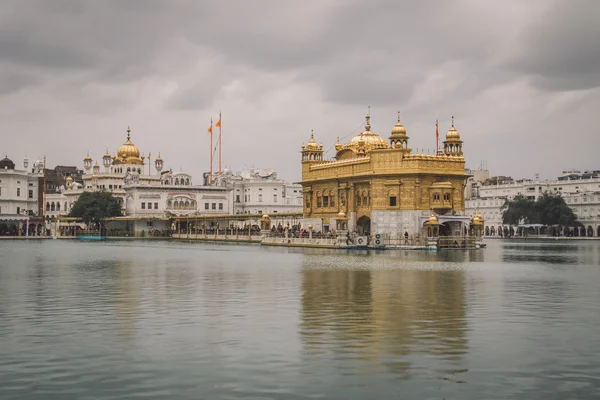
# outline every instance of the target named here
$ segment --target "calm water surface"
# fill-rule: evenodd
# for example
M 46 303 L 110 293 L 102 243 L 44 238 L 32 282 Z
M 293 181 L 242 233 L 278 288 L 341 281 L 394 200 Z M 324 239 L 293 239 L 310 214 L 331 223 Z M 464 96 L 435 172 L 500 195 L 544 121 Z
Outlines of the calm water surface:
M 353 252 L 159 242 L 121 242 L 85 243 L 58 241 L 0 241 L 0 399 L 328 399 L 600 399 L 600 241 L 581 241 L 542 243 L 490 240 L 486 250 L 434 252 Z

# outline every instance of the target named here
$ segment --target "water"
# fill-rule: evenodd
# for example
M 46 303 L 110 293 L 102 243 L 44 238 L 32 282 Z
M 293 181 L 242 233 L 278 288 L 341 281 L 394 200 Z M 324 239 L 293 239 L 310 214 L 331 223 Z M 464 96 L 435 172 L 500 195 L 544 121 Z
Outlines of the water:
M 356 252 L 159 242 L 119 242 L 89 243 L 58 241 L 0 241 L 0 399 L 322 399 L 600 399 L 600 241 L 582 241 L 541 243 L 489 240 L 488 249 L 477 251 L 418 252 Z

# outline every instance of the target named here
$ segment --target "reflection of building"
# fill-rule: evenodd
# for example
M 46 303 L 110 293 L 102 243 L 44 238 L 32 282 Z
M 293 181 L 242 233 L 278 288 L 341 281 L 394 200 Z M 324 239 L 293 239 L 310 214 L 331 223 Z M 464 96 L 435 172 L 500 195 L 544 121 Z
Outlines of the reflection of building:
M 510 228 L 502 223 L 502 207 L 507 199 L 512 200 L 519 194 L 533 201 L 545 193 L 560 194 L 578 217 L 583 226 L 573 232 L 578 236 L 600 236 L 600 179 L 595 171 L 576 174 L 576 171 L 565 171 L 562 176 L 555 180 L 526 179 L 516 180 L 509 177 L 493 177 L 473 182 L 474 196 L 465 200 L 465 208 L 467 213 L 475 213 L 478 209 L 485 221 L 485 235 L 490 236 L 498 236 L 509 232 Z
M 36 161 L 32 169 L 28 172 L 29 164 L 28 158 L 23 160 L 23 169 L 16 168 L 14 162 L 7 157 L 0 161 L 0 235 L 36 235 L 42 233 L 43 213 L 39 206 L 44 191 L 39 189 L 43 187 L 43 161 Z
M 312 134 L 308 144 L 302 146 L 302 184 L 304 192 L 304 216 L 307 222 L 326 230 L 334 225 L 336 218 L 348 217 L 348 229 L 360 232 L 387 233 L 395 235 L 407 232 L 412 235 L 420 233 L 432 210 L 439 215 L 443 233 L 461 234 L 471 219 L 464 215 L 464 185 L 467 178 L 460 135 L 453 123 L 446 135 L 443 149 L 434 154 L 417 154 L 408 147 L 408 136 L 405 128 L 399 121 L 393 128 L 388 141 L 371 131 L 370 119 L 367 115 L 365 131 L 353 138 L 347 144 L 335 143 L 336 155 L 334 160 L 326 161 L 323 157 L 323 146 L 317 144 Z
M 353 359 L 375 361 L 397 373 L 405 373 L 410 367 L 408 361 L 398 357 L 426 352 L 441 359 L 455 361 L 467 350 L 467 334 L 464 272 L 459 270 L 437 271 L 395 269 L 365 270 L 356 270 L 329 268 L 316 268 L 306 265 L 302 272 L 302 307 L 300 333 L 307 354 L 327 351 L 342 352 L 347 356 L 351 354 Z
M 217 184 L 227 186 L 232 190 L 233 200 L 233 214 L 255 214 L 298 213 L 302 213 L 302 185 L 288 182 L 282 179 L 278 179 L 276 171 L 272 169 L 258 170 L 257 168 L 234 174 L 230 170 L 225 170 L 223 174 L 217 177 Z

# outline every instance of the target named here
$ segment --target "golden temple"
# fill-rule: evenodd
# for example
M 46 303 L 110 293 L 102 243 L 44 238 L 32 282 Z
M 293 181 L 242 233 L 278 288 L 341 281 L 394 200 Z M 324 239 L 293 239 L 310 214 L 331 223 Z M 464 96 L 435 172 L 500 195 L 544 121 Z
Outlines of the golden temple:
M 371 130 L 370 116 L 367 115 L 364 131 L 343 145 L 338 141 L 335 146 L 336 154 L 333 160 L 324 160 L 323 146 L 316 143 L 313 132 L 307 145 L 302 145 L 302 182 L 304 197 L 303 210 L 305 221 L 324 230 L 335 228 L 363 233 L 406 234 L 417 235 L 423 231 L 430 216 L 435 214 L 440 224 L 440 234 L 461 234 L 471 223 L 470 217 L 464 215 L 464 186 L 467 178 L 460 134 L 454 125 L 454 118 L 443 143 L 443 147 L 434 154 L 414 153 L 408 146 L 409 136 L 399 117 L 387 141 Z

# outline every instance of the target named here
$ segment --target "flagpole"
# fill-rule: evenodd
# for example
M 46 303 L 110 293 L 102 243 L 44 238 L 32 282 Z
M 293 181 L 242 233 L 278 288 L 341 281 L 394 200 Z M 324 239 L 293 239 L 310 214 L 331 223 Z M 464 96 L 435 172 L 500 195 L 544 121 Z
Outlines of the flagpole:
M 212 186 L 213 164 L 213 148 L 212 150 L 213 144 L 213 137 L 212 128 L 213 124 L 212 121 L 212 117 L 211 119 L 211 123 L 209 131 L 210 133 L 210 160 L 209 179 L 209 186 Z
M 436 155 L 438 154 L 439 150 L 439 134 L 438 125 L 438 121 L 436 118 Z
M 219 118 L 219 176 L 221 176 L 222 172 L 222 124 L 221 113 L 220 111 Z

